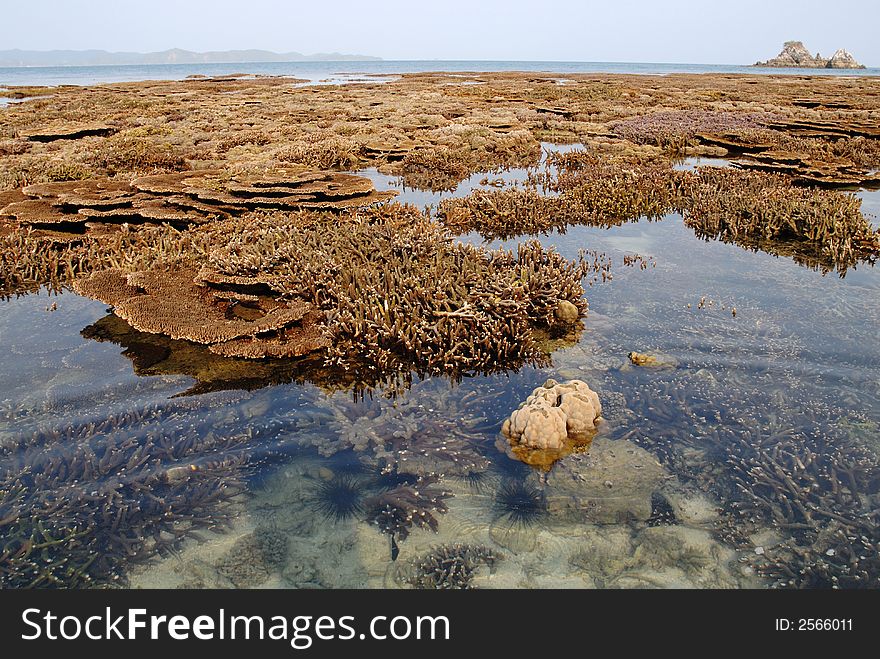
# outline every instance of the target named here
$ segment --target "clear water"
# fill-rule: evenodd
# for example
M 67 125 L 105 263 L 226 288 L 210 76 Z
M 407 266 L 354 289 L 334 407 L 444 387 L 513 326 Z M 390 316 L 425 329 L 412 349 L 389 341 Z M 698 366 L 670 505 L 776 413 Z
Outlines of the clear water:
M 604 252 L 613 262 L 613 279 L 587 289 L 590 311 L 578 342 L 554 353 L 552 365 L 454 382 L 439 378 L 418 381 L 392 399 L 377 391 L 360 399 L 345 391 L 331 393 L 305 371 L 264 372 L 252 365 L 204 364 L 205 355 L 184 344 L 166 345 L 157 356 L 145 336 L 114 334 L 106 306 L 69 293 L 29 295 L 4 301 L 0 320 L 0 447 L 36 435 L 61 454 L 82 442 L 183 440 L 193 437 L 248 437 L 247 442 L 225 451 L 247 453 L 253 466 L 240 474 L 245 484 L 229 529 L 186 541 L 171 557 L 128 565 L 132 586 L 395 587 L 406 583 L 414 562 L 442 545 L 465 543 L 484 546 L 505 557 L 493 569 L 481 568 L 472 584 L 481 587 L 764 587 L 776 583 L 757 574 L 755 560 L 771 554 L 786 534 L 768 523 L 749 524 L 720 512 L 735 494 L 726 446 L 768 435 L 808 437 L 819 429 L 830 443 L 857 444 L 880 453 L 880 343 L 880 271 L 860 266 L 842 278 L 801 267 L 789 260 L 720 243 L 699 241 L 676 214 L 657 222 L 640 221 L 609 229 L 578 227 L 539 238 L 571 259 L 583 248 Z M 490 464 L 481 478 L 448 475 L 437 485 L 453 493 L 436 531 L 416 529 L 398 545 L 397 561 L 386 537 L 357 510 L 350 516 L 328 514 L 320 492 L 329 479 L 345 479 L 362 498 L 381 492 L 377 473 L 354 468 L 357 456 L 346 443 L 366 434 L 393 442 L 445 436 L 475 448 Z M 570 462 L 574 487 L 559 469 L 544 476 L 508 458 L 498 434 L 502 421 L 533 389 L 548 378 L 585 380 L 601 396 L 606 420 L 590 452 Z M 522 515 L 502 502 L 511 485 L 543 493 L 549 514 Z M 158 461 L 157 470 L 221 460 L 226 453 L 213 449 L 180 461 Z M 400 188 L 400 200 L 423 206 L 437 203 L 441 195 Z M 451 194 L 464 194 L 487 176 L 522 181 L 525 171 L 473 176 Z M 630 350 L 657 355 L 662 367 L 637 369 L 626 358 Z M 880 212 L 880 192 L 861 192 L 866 214 Z M 647 268 L 623 266 L 623 256 L 638 253 L 649 259 Z M 862 491 L 865 507 L 877 507 L 877 482 Z M 22 453 L 14 450 L 0 457 L 0 470 L 11 468 Z M 89 434 L 108 417 L 119 420 L 104 434 Z M 97 491 L 99 484 L 83 482 L 72 487 Z M 731 539 L 730 525 L 744 537 Z
M 0 85 L 89 85 L 102 83 L 147 80 L 181 79 L 191 75 L 225 75 L 237 73 L 292 76 L 316 82 L 323 80 L 350 80 L 352 76 L 370 75 L 386 76 L 392 74 L 440 71 L 452 72 L 525 71 L 553 74 L 584 73 L 658 74 L 686 73 L 796 75 L 873 76 L 880 75 L 880 68 L 841 71 L 818 69 L 772 69 L 735 65 L 680 64 L 662 63 L 509 61 L 457 61 L 427 60 L 421 61 L 300 62 L 100 66 L 83 66 L 0 68 Z

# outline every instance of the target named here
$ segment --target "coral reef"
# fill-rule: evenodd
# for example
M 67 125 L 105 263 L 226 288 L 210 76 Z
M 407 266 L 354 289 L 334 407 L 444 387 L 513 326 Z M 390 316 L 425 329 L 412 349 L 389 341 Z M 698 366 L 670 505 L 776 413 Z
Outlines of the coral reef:
M 714 447 L 725 455 L 731 466 L 732 486 L 727 504 L 736 516 L 748 524 L 763 519 L 789 534 L 788 538 L 759 555 L 758 570 L 772 578 L 778 587 L 876 588 L 880 581 L 880 511 L 876 491 L 880 478 L 880 463 L 876 453 L 862 446 L 830 443 L 818 429 L 806 435 L 789 431 L 762 433 L 738 433 L 723 428 Z
M 446 199 L 439 205 L 438 218 L 445 226 L 458 233 L 477 231 L 487 240 L 559 231 L 570 225 L 613 226 L 644 217 L 659 219 L 671 211 L 674 205 L 676 173 L 667 159 L 632 160 L 608 153 L 596 153 L 582 150 L 552 155 L 548 158 L 548 168 L 534 179 L 534 186 L 496 190 L 477 190 L 467 197 Z M 539 187 L 554 194 L 542 194 Z
M 408 569 L 397 574 L 398 581 L 417 589 L 470 589 L 475 575 L 481 565 L 485 565 L 493 572 L 497 562 L 503 560 L 503 555 L 485 546 L 465 544 L 452 544 L 434 548 L 431 552 L 412 561 Z
M 196 427 L 170 435 L 149 430 L 152 423 L 166 415 L 160 407 L 128 417 L 123 415 L 83 424 L 41 430 L 0 446 L 0 529 L 3 539 L 0 548 L 0 585 L 4 587 L 81 587 L 124 582 L 127 565 L 170 551 L 201 529 L 222 529 L 235 514 L 237 496 L 243 491 L 251 440 L 246 436 L 224 436 L 202 433 Z
M 328 346 L 329 342 L 316 326 L 320 316 L 308 302 L 295 299 L 285 303 L 272 298 L 214 289 L 195 283 L 197 272 L 183 263 L 141 272 L 128 273 L 120 269 L 100 270 L 76 281 L 74 287 L 80 294 L 100 300 L 113 306 L 114 313 L 138 330 L 209 345 L 212 352 L 222 355 L 255 358 L 268 356 L 283 357 L 299 356 Z
M 667 474 L 654 457 L 644 450 L 627 441 L 596 438 L 587 452 L 567 456 L 556 463 L 544 477 L 547 508 L 555 517 L 574 521 L 607 524 L 648 521 L 655 512 L 654 499 Z M 528 480 L 536 481 L 534 474 Z
M 272 572 L 280 569 L 285 564 L 288 551 L 288 537 L 274 529 L 262 527 L 257 529 L 252 533 L 237 540 L 229 552 L 216 563 L 215 568 L 218 574 L 227 579 L 236 588 L 252 588 L 258 586 L 266 580 Z
M 514 455 L 526 463 L 545 468 L 572 451 L 586 449 L 596 432 L 596 426 L 601 416 L 601 405 L 597 395 L 582 381 L 574 380 L 560 384 L 551 379 L 536 389 L 502 425 L 501 433 L 510 443 Z
M 348 457 L 360 469 L 379 470 L 391 476 L 404 476 L 409 479 L 436 474 L 459 476 L 483 472 L 489 467 L 489 461 L 483 454 L 483 447 L 495 429 L 495 422 L 487 416 L 486 408 L 492 404 L 498 394 L 479 389 L 464 393 L 440 379 L 427 379 L 414 382 L 407 390 L 390 399 L 377 396 L 354 397 L 340 393 L 321 399 L 317 406 L 327 413 L 326 425 L 330 432 L 313 436 L 309 441 L 314 444 L 321 455 L 332 456 L 352 450 Z
M 694 229 L 700 237 L 731 241 L 752 248 L 793 253 L 795 258 L 843 272 L 860 260 L 874 261 L 880 253 L 880 232 L 874 230 L 860 211 L 861 202 L 855 195 L 797 188 L 781 175 L 767 175 L 717 168 L 701 168 L 682 189 L 681 203 L 685 223 Z
M 610 128 L 618 136 L 638 144 L 652 144 L 666 149 L 677 150 L 703 143 L 718 144 L 719 137 L 725 140 L 723 144 L 730 146 L 733 139 L 739 149 L 747 151 L 771 138 L 772 132 L 766 127 L 776 116 L 766 113 L 723 112 L 693 109 L 689 110 L 664 110 L 636 116 L 611 123 Z
M 432 486 L 439 480 L 435 477 L 422 477 L 413 485 L 402 485 L 369 498 L 364 503 L 364 507 L 367 511 L 367 521 L 378 527 L 381 532 L 389 536 L 392 542 L 392 558 L 396 558 L 395 550 L 397 541 L 404 541 L 408 537 L 413 526 L 437 531 L 439 522 L 435 516 L 435 511 L 441 514 L 447 512 L 448 508 L 444 500 L 452 496 L 451 492 Z
M 90 340 L 115 343 L 123 349 L 122 354 L 131 360 L 135 374 L 144 376 L 167 375 L 184 375 L 194 378 L 196 382 L 178 395 L 187 396 L 232 389 L 251 390 L 292 382 L 311 382 L 328 391 L 377 386 L 376 382 L 356 380 L 356 373 L 326 368 L 322 354 L 316 353 L 295 359 L 266 359 L 260 360 L 223 357 L 211 350 L 211 346 L 180 340 L 174 340 L 166 336 L 137 331 L 116 315 L 110 314 L 83 329 L 80 335 Z
M 218 170 L 187 171 L 138 177 L 129 182 L 109 179 L 92 179 L 30 185 L 23 188 L 24 199 L 0 207 L 0 219 L 17 223 L 20 228 L 31 227 L 76 235 L 91 231 L 108 231 L 120 224 L 166 223 L 179 227 L 208 222 L 259 208 L 285 210 L 308 209 L 337 211 L 364 206 L 387 200 L 396 193 L 375 191 L 369 179 L 347 174 L 280 168 L 268 175 L 238 175 Z
M 346 229 L 329 231 L 321 216 L 272 216 L 258 230 L 230 224 L 228 246 L 213 250 L 210 256 L 211 281 L 266 285 L 286 297 L 299 296 L 323 311 L 333 340 L 329 350 L 331 363 L 350 368 L 365 362 L 379 372 L 416 368 L 420 371 L 450 373 L 485 370 L 543 358 L 532 332 L 533 328 L 551 328 L 559 324 L 555 312 L 562 299 L 585 311 L 577 267 L 536 242 L 519 246 L 516 253 L 453 243 L 444 231 L 412 207 L 392 205 L 333 220 Z

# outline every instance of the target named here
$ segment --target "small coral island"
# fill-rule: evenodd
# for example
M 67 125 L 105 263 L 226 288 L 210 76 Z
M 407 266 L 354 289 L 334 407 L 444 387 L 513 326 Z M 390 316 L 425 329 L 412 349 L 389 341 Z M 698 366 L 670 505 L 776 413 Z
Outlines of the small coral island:
M 814 56 L 810 53 L 801 41 L 786 41 L 782 50 L 776 57 L 763 62 L 758 62 L 753 66 L 776 68 L 816 68 L 839 69 L 866 69 L 864 65 L 857 62 L 853 56 L 845 49 L 838 49 L 830 59 L 823 58 L 819 52 Z

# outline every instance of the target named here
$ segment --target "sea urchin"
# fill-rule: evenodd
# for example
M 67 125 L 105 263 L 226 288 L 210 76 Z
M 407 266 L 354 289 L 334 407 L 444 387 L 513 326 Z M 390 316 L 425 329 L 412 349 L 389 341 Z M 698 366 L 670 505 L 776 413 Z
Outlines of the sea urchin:
M 321 482 L 312 500 L 314 507 L 328 519 L 338 522 L 363 513 L 362 499 L 359 486 L 355 480 L 347 476 L 339 476 Z
M 513 526 L 528 527 L 538 523 L 548 514 L 546 499 L 543 491 L 521 480 L 505 480 L 497 491 L 493 507 L 496 520 L 504 518 Z

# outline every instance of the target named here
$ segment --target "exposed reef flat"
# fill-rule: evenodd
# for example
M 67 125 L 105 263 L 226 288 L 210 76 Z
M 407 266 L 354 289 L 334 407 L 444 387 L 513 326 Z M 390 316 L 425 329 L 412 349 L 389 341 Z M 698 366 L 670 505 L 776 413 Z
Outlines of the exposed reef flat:
M 468 75 L 412 74 L 386 84 L 303 88 L 289 79 L 253 76 L 58 88 L 49 97 L 41 90 L 10 89 L 37 97 L 0 115 L 0 291 L 8 293 L 73 283 L 77 291 L 105 302 L 137 330 L 203 343 L 216 355 L 253 359 L 297 357 L 320 351 L 339 367 L 354 368 L 357 362 L 375 373 L 400 370 L 455 373 L 513 366 L 542 358 L 537 332 L 559 337 L 571 329 L 588 310 L 580 281 L 596 269 L 585 259 L 569 262 L 536 243 L 521 245 L 515 253 L 451 244 L 453 235 L 476 231 L 489 240 L 564 229 L 573 224 L 607 226 L 679 212 L 699 236 L 789 256 L 809 266 L 840 271 L 878 256 L 880 240 L 853 196 L 817 188 L 880 184 L 880 135 L 870 80 L 675 75 L 666 77 L 578 75 L 561 87 L 553 77 L 500 73 Z M 532 166 L 523 186 L 492 188 L 443 202 L 435 214 L 387 203 L 396 193 L 376 190 L 368 178 L 341 171 L 370 167 L 401 177 L 405 185 L 444 191 L 476 171 Z M 727 155 L 735 169 L 679 171 L 675 160 L 689 154 Z M 580 142 L 584 148 L 550 156 L 540 170 L 541 140 Z

